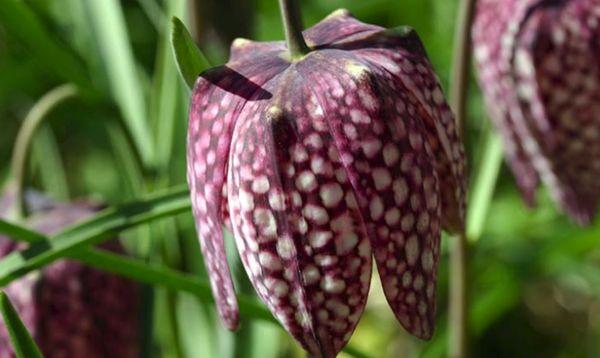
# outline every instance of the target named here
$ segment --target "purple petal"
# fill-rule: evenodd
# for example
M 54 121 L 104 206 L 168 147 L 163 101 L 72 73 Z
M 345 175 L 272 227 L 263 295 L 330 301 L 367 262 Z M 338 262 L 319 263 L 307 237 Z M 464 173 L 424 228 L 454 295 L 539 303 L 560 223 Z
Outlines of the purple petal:
M 358 57 L 343 52 L 332 52 L 330 56 L 314 57 L 314 62 L 309 65 L 313 70 L 311 80 L 319 90 L 317 96 L 323 108 L 340 157 L 354 188 L 370 238 L 385 294 L 396 316 L 406 329 L 420 338 L 430 338 L 433 331 L 435 311 L 435 289 L 440 233 L 440 202 L 437 173 L 431 163 L 436 163 L 424 134 L 426 129 L 416 117 L 417 106 L 409 101 L 403 89 L 396 87 L 392 76 Z
M 283 61 L 274 56 L 256 57 L 260 60 L 251 65 L 239 67 L 234 63 L 207 71 L 199 79 L 194 90 L 191 103 L 188 136 L 188 182 L 190 186 L 193 209 L 205 263 L 221 319 L 227 328 L 234 330 L 238 323 L 238 308 L 230 272 L 226 258 L 223 239 L 222 228 L 226 218 L 227 204 L 223 199 L 223 193 L 233 126 L 239 114 L 250 99 L 268 99 L 272 95 L 260 87 L 283 68 Z
M 234 231 L 244 265 L 258 293 L 290 333 L 314 356 L 333 357 L 348 341 L 364 308 L 371 275 L 371 251 L 352 188 L 336 153 L 324 116 L 324 110 L 316 101 L 314 83 L 305 79 L 304 63 L 290 67 L 278 80 L 266 87 L 279 88 L 271 102 L 248 104 L 234 133 L 234 146 L 229 181 L 229 201 L 232 209 Z

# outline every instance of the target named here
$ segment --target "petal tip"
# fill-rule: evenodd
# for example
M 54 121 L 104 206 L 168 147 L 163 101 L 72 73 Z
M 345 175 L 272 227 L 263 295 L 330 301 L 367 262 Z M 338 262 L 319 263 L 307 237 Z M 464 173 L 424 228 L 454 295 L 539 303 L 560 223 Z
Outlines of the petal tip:
M 344 8 L 341 8 L 334 11 L 326 17 L 325 18 L 324 20 L 328 20 L 337 18 L 341 18 L 354 17 L 350 11 L 348 9 Z

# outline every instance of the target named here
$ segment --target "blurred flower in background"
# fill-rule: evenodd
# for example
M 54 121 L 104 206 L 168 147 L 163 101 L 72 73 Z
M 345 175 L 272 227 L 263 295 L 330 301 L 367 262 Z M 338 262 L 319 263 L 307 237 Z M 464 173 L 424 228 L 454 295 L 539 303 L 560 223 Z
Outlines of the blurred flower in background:
M 493 121 L 502 134 L 509 163 L 527 203 L 533 205 L 539 178 L 549 187 L 554 198 L 571 218 L 582 225 L 589 224 L 593 219 L 600 195 L 600 65 L 598 58 L 600 54 L 600 3 L 594 0 L 547 1 L 530 0 L 481 0 L 478 4 L 476 19 L 473 29 L 474 51 L 479 70 L 479 77 Z
M 139 329 L 140 325 L 139 288 L 136 283 L 83 265 L 69 260 L 61 260 L 44 268 L 39 272 L 32 273 L 10 284 L 5 291 L 10 298 L 29 331 L 38 344 L 45 357 L 106 357 L 111 356 L 133 358 L 139 356 Z M 39 194 L 30 192 L 28 196 L 30 208 L 37 212 L 26 223 L 33 229 L 47 235 L 53 234 L 92 215 L 99 208 L 87 202 L 78 202 L 67 204 L 51 203 Z M 0 324 L 0 357 L 14 357 L 5 325 Z M 0 237 L 0 258 L 26 246 L 4 237 Z M 103 249 L 118 253 L 124 252 L 117 240 L 102 244 Z M 12 200 L 6 197 L 2 201 L 2 209 L 9 207 Z

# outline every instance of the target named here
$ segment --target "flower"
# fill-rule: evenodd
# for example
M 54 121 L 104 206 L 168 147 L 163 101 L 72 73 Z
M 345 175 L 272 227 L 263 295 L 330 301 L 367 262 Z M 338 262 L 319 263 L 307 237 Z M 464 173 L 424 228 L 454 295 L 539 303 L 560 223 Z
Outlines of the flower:
M 233 232 L 242 261 L 256 292 L 286 329 L 314 356 L 333 356 L 347 343 L 364 309 L 369 288 L 374 254 L 387 300 L 401 324 L 419 338 L 430 339 L 434 327 L 436 279 L 441 226 L 456 231 L 462 231 L 465 189 L 463 152 L 452 115 L 418 36 L 409 28 L 390 30 L 360 22 L 341 9 L 303 33 L 312 51 L 297 61 L 289 60 L 284 42 L 257 43 L 242 39 L 233 41 L 229 63 L 200 75 L 192 95 L 188 136 L 188 179 L 200 242 L 220 316 L 227 328 L 236 329 L 238 322 L 238 309 L 224 249 L 221 225 L 226 224 Z
M 526 202 L 530 205 L 534 204 L 535 191 L 541 178 L 549 188 L 554 198 L 571 218 L 580 224 L 588 224 L 594 216 L 600 193 L 600 122 L 600 68 L 597 60 L 600 53 L 597 40 L 600 35 L 600 2 L 593 0 L 549 1 L 530 0 L 481 0 L 478 5 L 473 29 L 474 51 L 479 71 L 479 79 L 492 120 L 502 136 L 507 159 Z
M 131 281 L 99 271 L 69 260 L 61 260 L 43 268 L 40 272 L 32 273 L 9 284 L 5 289 L 24 323 L 44 354 L 50 357 L 135 357 L 139 356 L 138 319 L 138 286 Z M 90 203 L 53 204 L 49 208 L 46 200 L 40 200 L 39 195 L 33 196 L 27 195 L 28 205 L 41 210 L 26 222 L 28 226 L 45 234 L 53 234 L 65 227 L 92 215 L 95 209 Z M 14 357 L 8 333 L 4 324 L 0 322 L 0 358 Z M 0 258 L 16 250 L 21 249 L 25 246 L 5 237 L 0 237 Z M 115 252 L 124 251 L 117 242 L 108 242 L 102 248 Z M 0 199 L 1 203 L 8 204 L 13 200 L 9 194 Z M 5 210 L 8 206 L 2 206 L 1 210 Z

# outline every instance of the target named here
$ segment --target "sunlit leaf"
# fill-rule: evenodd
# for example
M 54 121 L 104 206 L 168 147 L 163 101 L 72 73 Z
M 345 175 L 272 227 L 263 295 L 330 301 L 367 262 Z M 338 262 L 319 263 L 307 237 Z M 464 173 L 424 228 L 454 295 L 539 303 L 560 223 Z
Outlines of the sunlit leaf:
M 194 42 L 189 32 L 178 17 L 172 17 L 172 24 L 171 42 L 173 51 L 180 74 L 190 89 L 193 88 L 195 81 L 199 74 L 210 67 L 208 61 Z
M 13 349 L 18 358 L 32 358 L 43 357 L 40 350 L 29 333 L 9 299 L 5 292 L 0 292 L 0 309 L 3 319 L 8 331 Z
M 0 285 L 4 286 L 14 280 L 63 256 L 67 255 L 75 249 L 91 244 L 95 244 L 114 236 L 119 232 L 134 226 L 163 217 L 177 214 L 190 210 L 189 194 L 187 188 L 181 188 L 153 195 L 147 199 L 136 201 L 116 207 L 104 210 L 95 216 L 81 223 L 71 227 L 47 240 L 34 243 L 26 250 L 12 253 L 4 257 L 0 262 Z
M 100 48 L 100 52 L 107 72 L 112 94 L 121 111 L 134 142 L 144 163 L 152 166 L 154 153 L 153 144 L 147 119 L 146 106 L 144 95 L 145 91 L 138 77 L 138 70 L 130 43 L 124 16 L 120 3 L 116 0 L 105 0 L 101 1 L 85 1 L 84 3 L 90 13 L 95 36 Z

